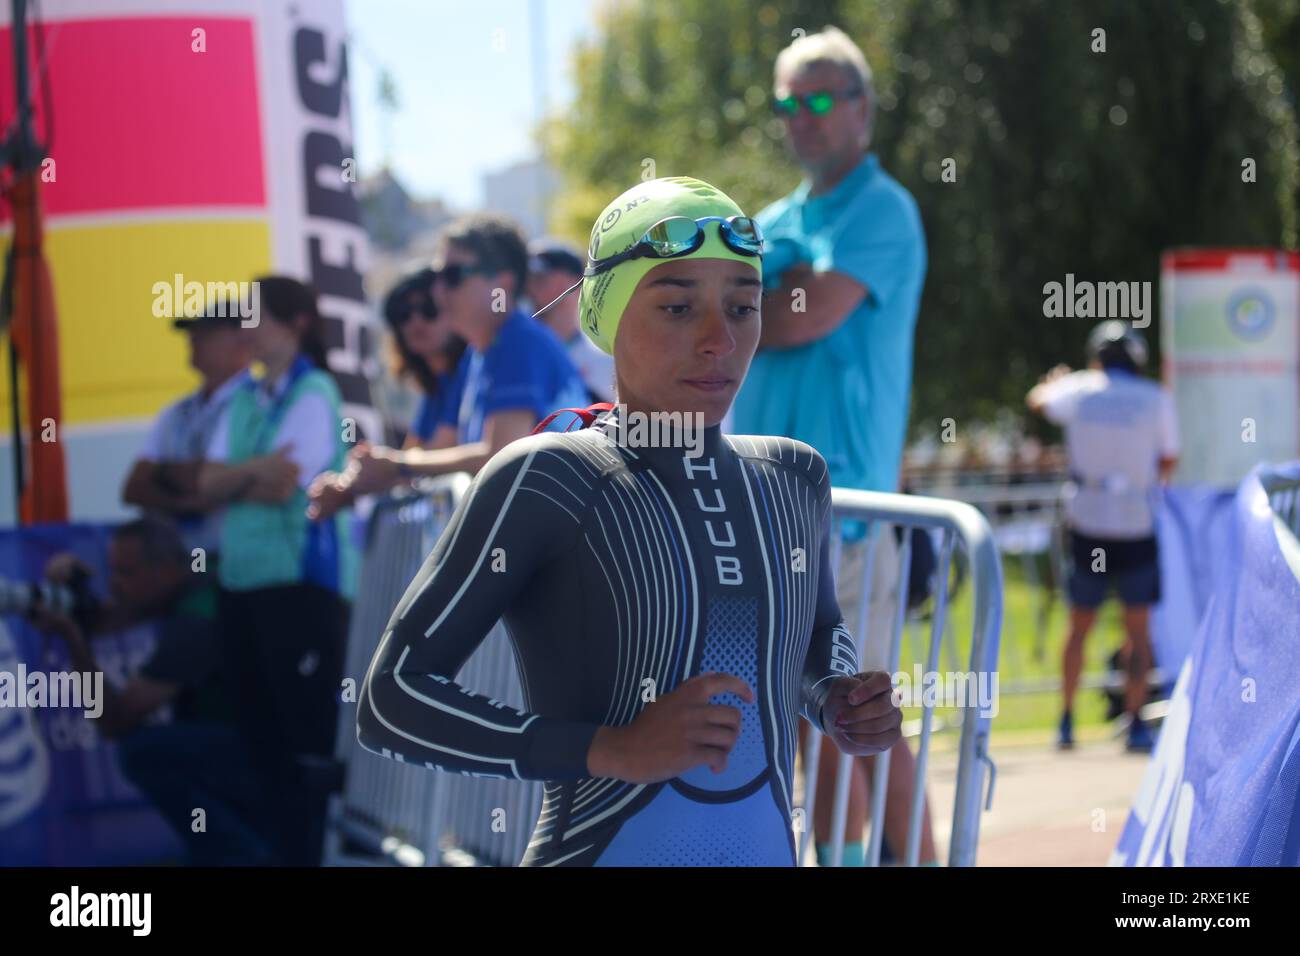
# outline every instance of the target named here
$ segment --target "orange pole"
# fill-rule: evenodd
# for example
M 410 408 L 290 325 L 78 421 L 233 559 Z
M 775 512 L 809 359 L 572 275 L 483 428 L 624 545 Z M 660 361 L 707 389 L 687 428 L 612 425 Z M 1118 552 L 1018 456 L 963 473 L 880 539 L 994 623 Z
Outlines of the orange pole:
M 39 196 L 39 167 L 18 173 L 6 193 L 14 215 L 11 335 L 26 372 L 26 398 L 27 444 L 25 484 L 20 497 L 20 519 L 25 524 L 68 521 L 68 499 L 63 441 L 57 319 L 49 267 L 43 255 L 43 224 Z

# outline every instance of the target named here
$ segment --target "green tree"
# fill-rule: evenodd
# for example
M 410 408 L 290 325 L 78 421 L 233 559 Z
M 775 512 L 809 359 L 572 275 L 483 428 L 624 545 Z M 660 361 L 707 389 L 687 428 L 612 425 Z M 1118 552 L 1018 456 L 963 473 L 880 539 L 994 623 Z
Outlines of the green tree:
M 594 39 L 574 50 L 575 104 L 565 115 L 552 118 L 542 130 L 547 155 L 566 183 L 553 207 L 551 229 L 585 245 L 591 223 L 612 198 L 645 177 L 691 175 L 708 180 L 728 192 L 747 209 L 757 209 L 790 190 L 799 182 L 799 172 L 786 155 L 782 126 L 770 109 L 773 62 L 798 29 L 813 33 L 831 22 L 853 33 L 878 71 L 887 60 L 889 26 L 901 19 L 902 0 L 884 0 L 874 4 L 837 0 L 798 0 L 755 4 L 750 0 L 676 0 L 639 4 L 617 0 L 600 8 Z
M 1300 109 L 1300 0 L 1255 0 L 1255 8 L 1260 21 L 1265 46 L 1280 67 L 1285 87 L 1285 97 L 1293 110 Z M 1296 203 L 1300 207 L 1300 182 L 1294 198 Z M 1276 92 L 1276 88 L 1270 78 L 1270 90 Z
M 1294 105 L 1300 97 L 1300 0 L 1254 0 L 1254 8 L 1259 19 L 1265 45 L 1282 70 L 1290 101 Z
M 882 94 L 894 108 L 882 111 L 876 138 L 886 164 L 916 196 L 927 231 L 931 262 L 918 332 L 913 424 L 950 415 L 960 420 L 990 418 L 998 407 L 1019 408 L 1023 394 L 1038 374 L 1060 361 L 1083 362 L 1083 340 L 1096 319 L 1048 319 L 1043 316 L 1043 285 L 1073 273 L 1078 280 L 1158 282 L 1160 252 L 1182 245 L 1292 246 L 1296 243 L 1296 130 L 1294 113 L 1281 95 L 1279 69 L 1264 51 L 1259 23 L 1245 3 L 1175 0 L 1153 5 L 1106 0 L 1085 5 L 1038 0 L 931 0 L 913 5 L 897 40 L 894 79 Z M 943 182 L 939 165 L 946 156 L 956 160 L 956 182 Z M 1158 311 L 1153 307 L 1148 338 L 1158 347 Z M 1256 182 L 1242 182 L 1245 159 L 1254 160 Z
M 1266 51 L 1264 29 L 1247 0 L 1167 0 L 1159 5 L 1105 0 L 1085 4 L 1043 0 L 887 0 L 871 4 L 817 0 L 753 5 L 742 0 L 657 0 L 653 3 L 612 2 L 603 9 L 595 38 L 575 52 L 576 104 L 546 125 L 542 142 L 568 184 L 554 212 L 553 229 L 585 244 L 590 223 L 609 200 L 644 176 L 693 175 L 712 181 L 754 211 L 791 190 L 799 179 L 768 106 L 773 61 L 797 28 L 811 32 L 833 22 L 854 37 L 872 65 L 880 101 L 873 144 L 885 167 L 916 195 L 927 233 L 930 263 L 917 338 L 912 418 L 914 431 L 947 416 L 963 422 L 992 418 L 1000 407 L 1020 408 L 1023 394 L 1041 371 L 1061 360 L 1079 362 L 1090 321 L 1043 318 L 1043 285 L 1072 273 L 1080 280 L 1157 282 L 1161 250 L 1179 245 L 1296 245 L 1297 123 L 1277 64 Z M 1256 182 L 1242 182 L 1242 161 L 1255 160 Z M 1105 30 L 1106 52 L 1094 52 L 1095 29 Z M 953 159 L 956 181 L 944 182 L 945 159 Z M 1283 7 L 1294 0 L 1258 0 Z

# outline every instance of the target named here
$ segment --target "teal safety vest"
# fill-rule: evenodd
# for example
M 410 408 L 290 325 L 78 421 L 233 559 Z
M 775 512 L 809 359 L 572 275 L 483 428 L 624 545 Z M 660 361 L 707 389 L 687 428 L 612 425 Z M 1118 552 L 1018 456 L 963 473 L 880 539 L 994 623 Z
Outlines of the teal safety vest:
M 300 487 L 285 503 L 236 502 L 227 507 L 222 523 L 219 581 L 230 591 L 244 591 L 281 585 L 315 583 L 350 599 L 354 593 L 356 554 L 348 529 L 350 511 L 343 509 L 332 518 L 315 523 L 306 518 L 307 495 Z M 288 370 L 289 383 L 285 391 L 268 406 L 259 401 L 255 390 L 261 385 L 253 380 L 240 387 L 230 400 L 227 461 L 232 465 L 270 452 L 294 437 L 276 435 L 286 410 L 303 396 L 314 392 L 325 397 L 337 421 L 342 399 L 333 378 L 300 355 Z M 328 466 L 333 471 L 342 470 L 347 452 L 340 433 L 336 435 L 336 449 Z

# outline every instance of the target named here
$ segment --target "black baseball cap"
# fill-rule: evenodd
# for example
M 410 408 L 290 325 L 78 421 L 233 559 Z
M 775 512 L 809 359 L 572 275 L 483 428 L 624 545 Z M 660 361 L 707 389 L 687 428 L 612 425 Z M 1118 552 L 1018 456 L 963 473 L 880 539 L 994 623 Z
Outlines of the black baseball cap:
M 577 277 L 582 275 L 586 265 L 585 258 L 574 245 L 558 240 L 548 239 L 540 239 L 529 244 L 529 270 L 538 273 L 556 270 L 565 272 Z
M 242 327 L 242 321 L 238 302 L 226 303 L 222 300 L 215 300 L 208 303 L 203 312 L 199 316 L 175 318 L 172 323 L 174 328 L 188 332 L 200 328 Z

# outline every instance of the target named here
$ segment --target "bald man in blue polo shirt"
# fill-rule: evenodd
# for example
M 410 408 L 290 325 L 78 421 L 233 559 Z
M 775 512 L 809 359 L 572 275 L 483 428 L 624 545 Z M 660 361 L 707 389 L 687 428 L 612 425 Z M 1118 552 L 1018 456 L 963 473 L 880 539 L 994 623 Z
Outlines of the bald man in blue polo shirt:
M 737 434 L 778 434 L 806 441 L 824 455 L 834 486 L 897 492 L 909 408 L 914 331 L 926 266 L 925 237 L 915 201 L 868 150 L 875 102 L 869 67 L 860 49 L 841 30 L 831 28 L 797 39 L 776 59 L 774 108 L 785 121 L 788 142 L 806 178 L 793 192 L 757 214 L 767 240 L 760 348 L 735 405 L 733 429 Z M 864 662 L 884 671 L 895 616 L 899 573 L 893 535 L 884 534 L 877 544 Z M 913 762 L 904 742 L 893 751 L 885 825 L 886 847 L 901 856 Z M 840 600 L 847 621 L 856 621 L 867 549 L 860 525 L 846 530 L 839 573 Z M 852 783 L 845 863 L 860 861 L 868 766 L 858 762 Z M 817 807 L 819 843 L 829 835 L 829 799 L 820 799 Z M 829 795 L 836 754 L 826 753 L 819 793 Z M 934 860 L 927 817 L 920 860 Z

